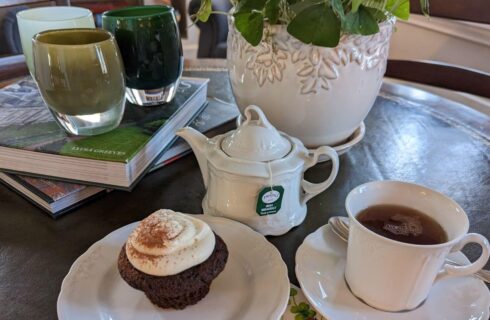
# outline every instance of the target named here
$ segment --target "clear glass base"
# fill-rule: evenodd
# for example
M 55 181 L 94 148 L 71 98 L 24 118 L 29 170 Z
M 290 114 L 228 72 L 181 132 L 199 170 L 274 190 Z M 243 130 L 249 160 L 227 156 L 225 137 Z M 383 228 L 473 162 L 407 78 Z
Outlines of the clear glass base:
M 106 111 L 99 113 L 84 115 L 68 115 L 59 113 L 51 109 L 50 110 L 59 125 L 68 133 L 72 135 L 83 136 L 90 136 L 102 134 L 110 131 L 116 128 L 121 122 L 124 111 L 124 103 L 121 104 Z
M 170 102 L 174 97 L 176 93 L 180 80 L 180 79 L 174 83 L 165 87 L 157 89 L 150 89 L 146 90 L 140 89 L 133 89 L 126 86 L 126 97 L 128 101 L 134 104 L 141 106 L 151 106 L 158 105 Z

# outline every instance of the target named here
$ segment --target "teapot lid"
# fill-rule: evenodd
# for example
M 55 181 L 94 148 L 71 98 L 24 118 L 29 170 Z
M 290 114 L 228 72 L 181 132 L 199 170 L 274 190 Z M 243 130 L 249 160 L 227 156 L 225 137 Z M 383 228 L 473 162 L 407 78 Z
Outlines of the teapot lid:
M 256 106 L 252 105 L 246 108 L 244 112 L 245 120 L 238 128 L 226 137 L 223 141 L 221 145 L 222 150 L 230 157 L 253 161 L 270 161 L 282 158 L 288 154 L 291 149 L 291 145 L 290 141 L 281 135 L 269 122 L 260 108 Z

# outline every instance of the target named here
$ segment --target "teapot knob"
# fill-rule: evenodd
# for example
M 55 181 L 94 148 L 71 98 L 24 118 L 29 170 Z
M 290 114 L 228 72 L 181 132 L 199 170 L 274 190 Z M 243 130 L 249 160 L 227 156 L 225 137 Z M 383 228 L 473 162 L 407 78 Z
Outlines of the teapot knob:
M 240 124 L 243 125 L 247 125 L 251 122 L 249 121 L 257 120 L 257 125 L 259 125 L 268 129 L 275 130 L 275 129 L 268 120 L 264 113 L 263 112 L 258 106 L 254 105 L 250 105 L 245 109 L 244 113 L 245 117 L 245 121 Z M 255 115 L 257 119 L 255 119 L 254 115 Z
M 274 127 L 267 119 L 263 112 L 258 106 L 251 105 L 244 109 L 244 115 L 237 120 L 237 129 L 226 136 L 221 143 L 221 148 L 229 157 L 253 161 L 270 161 L 282 158 L 289 153 L 292 147 L 291 142 L 278 131 Z

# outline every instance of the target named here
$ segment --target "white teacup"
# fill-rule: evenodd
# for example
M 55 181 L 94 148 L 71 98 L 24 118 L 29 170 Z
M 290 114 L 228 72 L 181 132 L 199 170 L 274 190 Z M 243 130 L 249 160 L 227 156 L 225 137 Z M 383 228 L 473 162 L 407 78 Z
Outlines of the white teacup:
M 483 268 L 489 257 L 490 246 L 488 240 L 480 234 L 468 233 L 469 225 L 468 217 L 460 206 L 454 201 L 435 191 L 419 185 L 395 181 L 375 181 L 358 186 L 349 193 L 346 199 L 346 207 L 350 222 L 345 278 L 352 292 L 369 305 L 382 310 L 394 312 L 415 309 L 426 299 L 434 282 L 449 276 L 465 276 L 473 274 Z M 425 213 L 439 223 L 447 234 L 448 242 L 434 245 L 417 245 L 395 241 L 374 233 L 360 223 L 355 217 L 369 206 L 388 204 L 409 207 Z M 465 266 L 455 266 L 444 263 L 448 253 L 461 250 L 467 243 L 478 243 L 482 248 L 482 254 L 475 262 Z

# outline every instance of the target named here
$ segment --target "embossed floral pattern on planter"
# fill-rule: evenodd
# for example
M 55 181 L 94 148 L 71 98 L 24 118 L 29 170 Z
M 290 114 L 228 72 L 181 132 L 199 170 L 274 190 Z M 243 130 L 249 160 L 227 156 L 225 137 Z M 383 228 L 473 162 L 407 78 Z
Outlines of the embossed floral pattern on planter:
M 227 59 L 231 85 L 236 102 L 241 111 L 251 104 L 259 106 L 265 113 L 270 122 L 281 131 L 298 138 L 308 147 L 313 148 L 323 145 L 335 146 L 344 143 L 360 125 L 372 107 L 381 86 L 385 70 L 389 47 L 389 43 L 395 20 L 390 20 L 380 24 L 380 32 L 369 36 L 351 35 L 344 35 L 335 48 L 320 47 L 302 43 L 288 33 L 285 25 L 265 25 L 263 40 L 255 47 L 249 44 L 236 29 L 231 16 L 229 26 Z
M 339 68 L 350 63 L 357 63 L 363 71 L 378 68 L 380 75 L 385 72 L 390 37 L 392 32 L 393 20 L 380 25 L 380 32 L 370 36 L 344 35 L 341 39 L 338 46 L 334 48 L 326 48 L 308 45 L 304 44 L 287 33 L 284 26 L 276 25 L 272 26 L 268 25 L 264 31 L 265 36 L 263 41 L 256 47 L 251 46 L 232 25 L 230 19 L 230 54 L 229 59 L 241 59 L 246 58 L 246 68 L 252 72 L 260 88 L 267 82 L 283 81 L 284 72 L 288 65 L 293 66 L 296 70 L 298 85 L 301 94 L 315 94 L 320 90 L 329 90 L 331 87 L 330 83 L 340 76 Z

